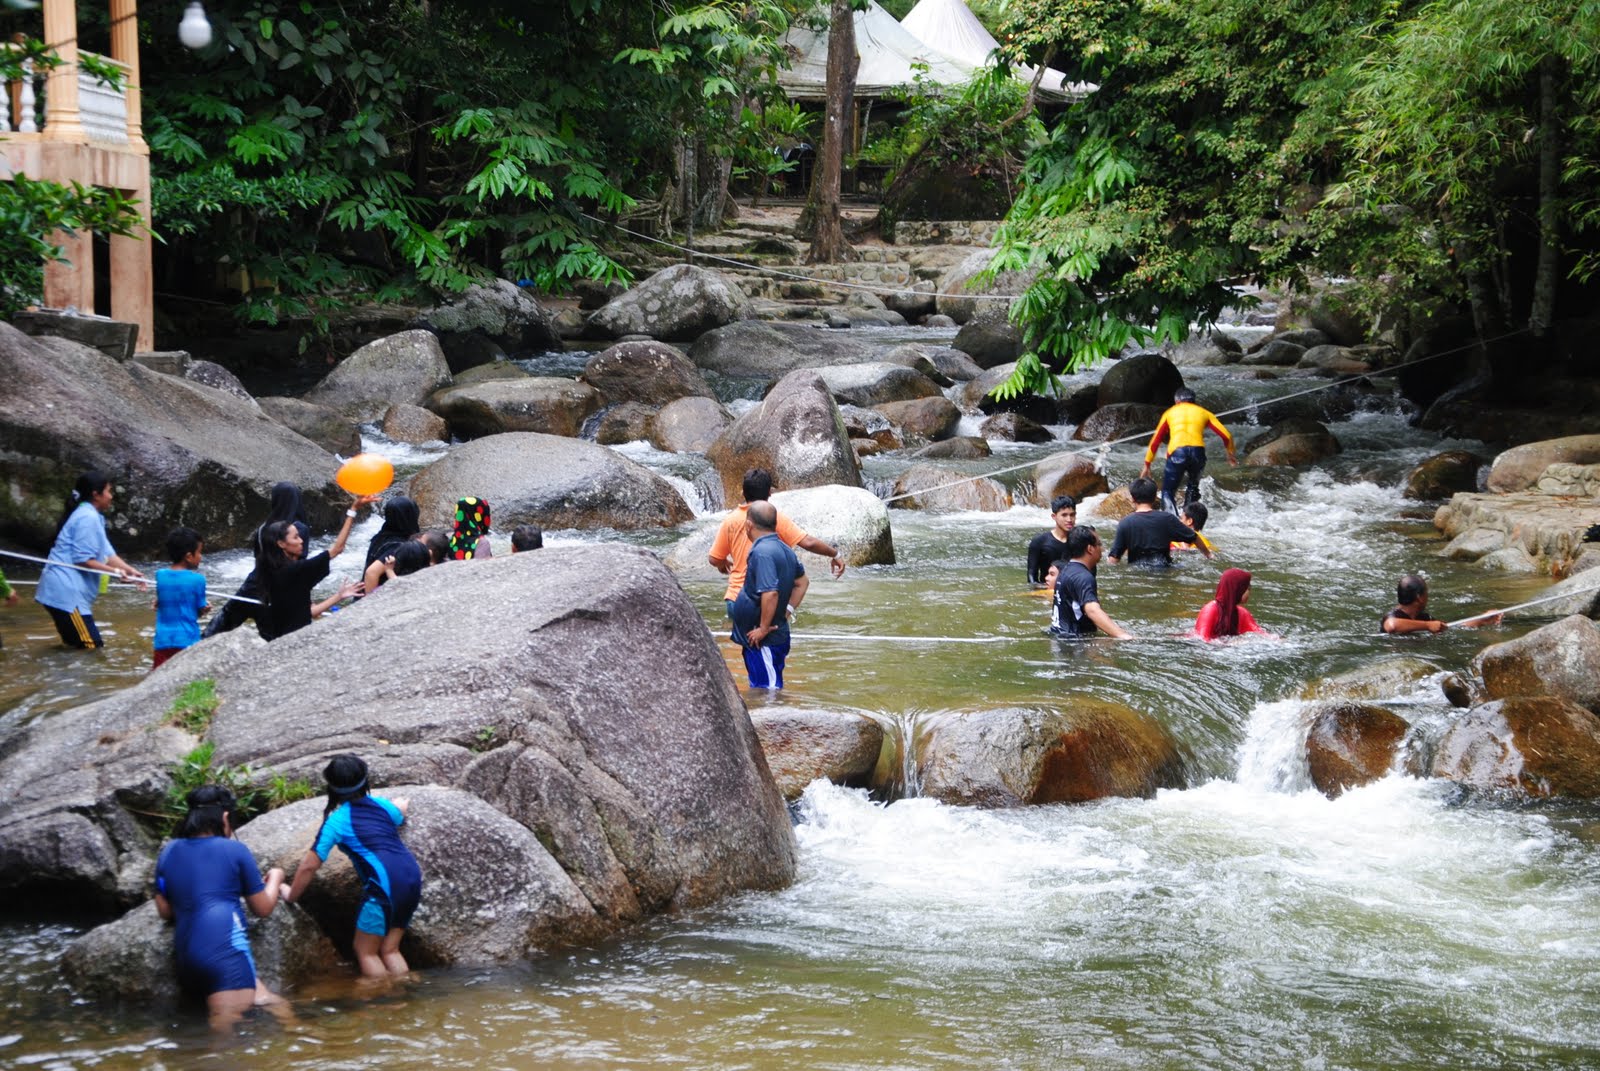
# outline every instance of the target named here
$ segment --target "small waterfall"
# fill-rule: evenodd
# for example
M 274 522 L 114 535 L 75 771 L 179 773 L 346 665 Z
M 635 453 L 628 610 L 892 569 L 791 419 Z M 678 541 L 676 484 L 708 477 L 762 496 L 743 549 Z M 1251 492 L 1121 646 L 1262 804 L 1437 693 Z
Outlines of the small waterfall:
M 724 487 L 719 473 L 713 469 L 707 469 L 695 477 L 690 486 L 693 498 L 686 496 L 686 500 L 695 511 L 697 516 L 719 512 L 727 508 Z
M 1238 747 L 1236 782 L 1242 786 L 1279 793 L 1296 793 L 1312 788 L 1306 749 L 1312 704 L 1301 700 L 1283 700 L 1257 704 L 1252 711 L 1244 739 Z
M 886 802 L 920 797 L 921 785 L 919 755 L 926 737 L 943 721 L 943 713 L 917 708 L 899 711 L 866 711 L 862 712 L 881 725 L 885 734 L 885 744 L 874 779 L 876 795 L 882 795 Z

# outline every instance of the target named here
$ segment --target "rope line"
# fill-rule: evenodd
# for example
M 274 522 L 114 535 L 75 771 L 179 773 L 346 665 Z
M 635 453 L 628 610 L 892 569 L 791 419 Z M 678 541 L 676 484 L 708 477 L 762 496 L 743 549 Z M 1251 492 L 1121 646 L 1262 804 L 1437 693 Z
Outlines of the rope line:
M 108 578 L 123 575 L 104 570 L 98 570 L 71 563 L 28 555 L 10 551 L 0 550 L 0 555 L 21 560 L 78 571 Z M 254 605 L 266 605 L 259 600 L 236 595 L 222 595 L 223 599 L 248 603 Z M 118 580 L 116 586 L 145 587 L 154 582 L 149 579 L 143 582 Z M 12 581 L 12 585 L 25 584 L 36 586 L 38 582 Z
M 1533 606 L 1569 598 L 1579 595 L 1600 591 L 1600 583 L 1596 586 L 1550 595 L 1520 603 L 1504 609 L 1486 612 L 1446 623 L 1447 628 L 1459 627 L 1469 623 L 1498 615 L 1502 615 Z

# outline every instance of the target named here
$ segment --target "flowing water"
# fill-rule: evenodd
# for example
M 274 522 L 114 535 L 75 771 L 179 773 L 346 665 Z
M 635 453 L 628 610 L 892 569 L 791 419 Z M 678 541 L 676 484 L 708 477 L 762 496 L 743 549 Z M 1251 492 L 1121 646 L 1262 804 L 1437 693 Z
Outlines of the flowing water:
M 0 1066 L 12 1067 L 595 1068 L 1600 1068 L 1600 811 L 1586 805 L 1516 805 L 1397 775 L 1330 801 L 1308 787 L 1302 685 L 1401 652 L 1459 671 L 1484 642 L 1522 634 L 1539 619 L 1403 642 L 1377 635 L 1398 574 L 1420 568 L 1431 577 L 1434 614 L 1447 619 L 1537 596 L 1548 584 L 1440 560 L 1430 512 L 1400 496 L 1402 475 L 1425 455 L 1459 445 L 1409 428 L 1397 406 L 1382 402 L 1332 425 L 1346 452 L 1307 471 L 1232 470 L 1214 457 L 1206 490 L 1219 562 L 1188 556 L 1169 574 L 1101 565 L 1103 605 L 1139 639 L 1061 646 L 1040 635 L 1049 609 L 1025 591 L 1022 550 L 1047 513 L 1024 505 L 1003 514 L 892 514 L 898 563 L 815 580 L 797 624 L 787 692 L 763 705 L 857 710 L 908 736 L 958 712 L 1093 694 L 1152 713 L 1173 731 L 1190 762 L 1190 787 L 1142 799 L 986 813 L 911 797 L 887 805 L 819 782 L 797 807 L 800 874 L 792 887 L 652 922 L 607 945 L 508 969 L 423 971 L 398 990 L 374 995 L 339 980 L 295 997 L 293 1022 L 255 1021 L 229 1043 L 212 1042 L 198 1020 L 80 1005 L 57 975 L 56 958 L 82 921 L 0 923 Z M 0 732 L 138 680 L 149 650 L 149 596 L 114 590 L 98 604 L 112 645 L 96 657 L 56 650 L 36 607 L 0 608 L 5 643 Z M 1229 563 L 1255 573 L 1251 610 L 1282 639 L 1207 646 L 1181 637 Z M 1187 372 L 1215 409 L 1302 389 L 1306 382 L 1240 383 L 1223 372 Z M 1437 732 L 1454 716 L 1432 681 L 1393 701 L 1424 730 Z M 688 496 L 703 484 L 703 463 L 631 445 L 623 452 L 668 474 Z M 721 634 L 720 584 L 688 582 L 689 595 Z M 1114 485 L 1136 474 L 1142 451 L 1119 445 L 1108 457 Z M 214 591 L 245 572 L 239 554 L 208 556 Z M 974 472 L 1045 455 L 1059 445 L 1003 448 Z M 907 462 L 873 457 L 867 478 L 884 487 Z M 665 550 L 682 532 L 628 538 Z M 550 543 L 604 539 L 604 534 L 551 533 Z M 354 548 L 335 574 L 360 564 Z

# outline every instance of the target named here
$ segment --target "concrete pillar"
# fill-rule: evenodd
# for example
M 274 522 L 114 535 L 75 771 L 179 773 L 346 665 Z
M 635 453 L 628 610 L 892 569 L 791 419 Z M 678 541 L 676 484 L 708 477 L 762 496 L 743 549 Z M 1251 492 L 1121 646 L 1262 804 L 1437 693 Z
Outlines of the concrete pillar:
M 62 309 L 74 306 L 82 314 L 94 314 L 93 236 L 91 232 L 80 232 L 74 235 L 59 230 L 49 239 L 62 247 L 65 260 L 49 261 L 44 268 L 44 285 L 43 300 L 46 307 Z
M 62 61 L 49 75 L 46 85 L 46 121 L 43 133 L 44 139 L 83 142 L 86 138 L 80 116 L 78 90 L 78 37 L 75 0 L 43 0 L 44 43 L 53 48 Z
M 145 155 L 148 151 L 142 135 L 141 78 L 136 11 L 136 0 L 110 0 L 111 26 L 111 58 L 127 65 L 129 72 L 125 92 L 128 132 L 130 148 Z
M 111 314 L 113 319 L 138 324 L 137 351 L 154 350 L 153 317 L 154 302 L 153 289 L 152 241 L 149 237 L 150 215 L 150 188 L 147 174 L 143 187 L 124 192 L 137 201 L 142 224 L 134 236 L 111 235 L 109 239 L 109 269 Z

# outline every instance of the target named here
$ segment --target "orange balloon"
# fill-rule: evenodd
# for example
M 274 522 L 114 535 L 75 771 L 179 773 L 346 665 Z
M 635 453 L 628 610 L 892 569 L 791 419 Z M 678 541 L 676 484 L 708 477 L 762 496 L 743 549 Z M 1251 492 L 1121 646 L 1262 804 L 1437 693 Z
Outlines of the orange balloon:
M 377 454 L 363 453 L 350 458 L 338 469 L 335 479 L 340 487 L 354 495 L 367 495 L 380 493 L 392 484 L 394 476 L 393 466 L 389 460 Z

